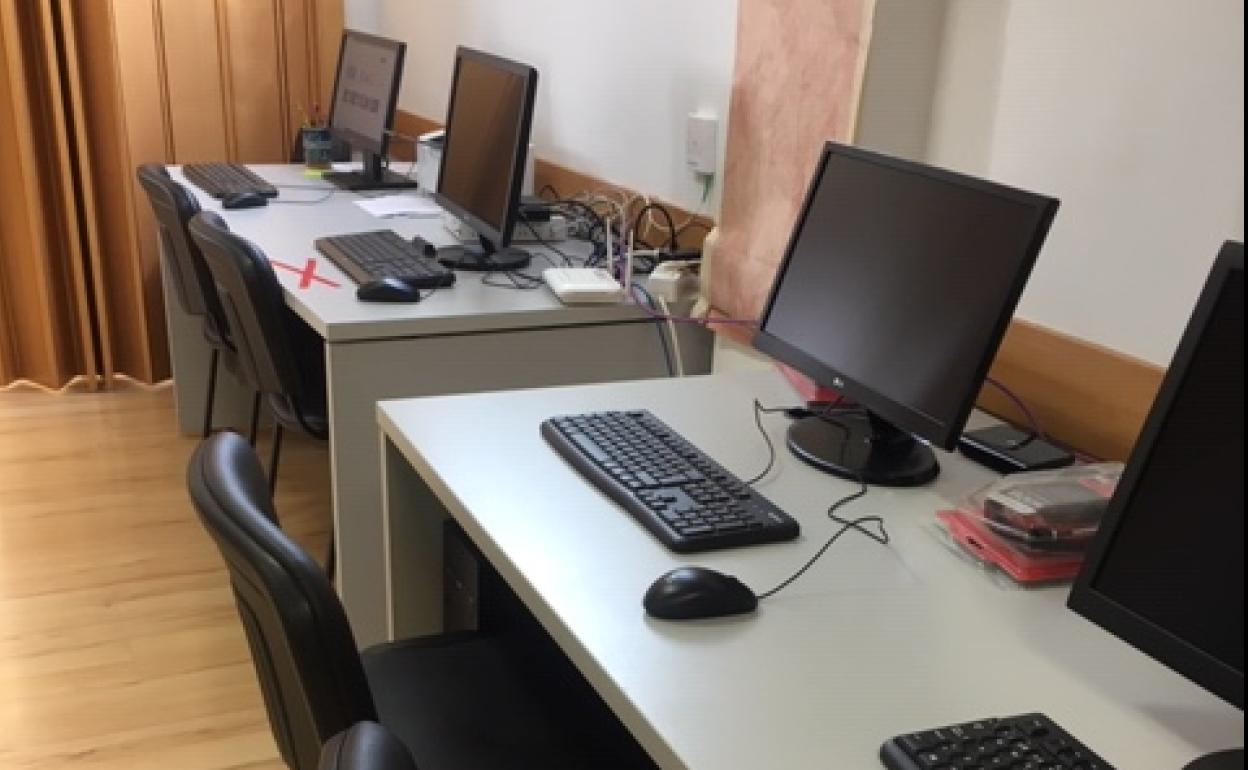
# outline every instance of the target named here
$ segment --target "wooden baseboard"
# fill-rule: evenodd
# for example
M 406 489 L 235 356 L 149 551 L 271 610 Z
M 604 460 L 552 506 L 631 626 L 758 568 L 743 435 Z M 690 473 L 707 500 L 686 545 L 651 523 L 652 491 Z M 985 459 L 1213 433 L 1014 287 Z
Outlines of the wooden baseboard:
M 1165 372 L 1163 368 L 1112 349 L 1020 319 L 1012 321 L 989 374 L 1015 392 L 1036 415 L 1046 433 L 1061 442 L 1100 458 L 1126 460 L 1155 398 Z M 978 401 L 979 407 L 1010 421 L 1025 425 L 1025 419 L 1011 402 L 994 388 L 985 387 Z
M 535 160 L 534 177 L 535 187 L 540 191 L 548 185 L 563 197 L 569 197 L 577 193 L 588 191 L 609 191 L 614 194 L 622 193 L 631 197 L 639 192 L 540 158 Z M 661 203 L 671 214 L 675 222 L 681 223 L 690 218 L 693 223 L 678 236 L 677 245 L 681 248 L 699 248 L 707 233 L 714 225 L 714 220 L 705 216 L 698 216 L 679 206 L 653 197 L 655 203 Z M 394 120 L 395 131 L 412 137 L 441 127 L 439 122 L 398 109 Z M 410 143 L 401 143 L 395 147 L 393 155 L 397 158 L 406 160 L 411 158 Z M 640 236 L 649 242 L 658 244 L 662 240 L 658 233 L 643 229 Z

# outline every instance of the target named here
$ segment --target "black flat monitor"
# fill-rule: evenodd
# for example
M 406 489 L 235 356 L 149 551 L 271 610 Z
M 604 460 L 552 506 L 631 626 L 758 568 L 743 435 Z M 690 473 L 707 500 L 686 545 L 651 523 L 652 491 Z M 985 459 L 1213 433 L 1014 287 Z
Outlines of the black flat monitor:
M 480 248 L 467 247 L 439 254 L 439 260 L 448 267 L 465 270 L 506 271 L 521 269 L 530 263 L 529 253 L 509 246 L 519 204 L 537 85 L 537 71 L 530 66 L 461 46 L 456 54 L 435 200 L 445 209 L 468 224 L 479 236 Z
M 1070 608 L 1242 710 L 1244 693 L 1244 295 L 1243 244 L 1229 242 L 1222 247 L 1068 600 Z M 1241 747 L 1195 760 L 1189 769 L 1244 768 L 1243 751 Z
M 406 47 L 405 43 L 348 29 L 343 35 L 330 110 L 328 126 L 333 137 L 361 150 L 363 157 L 363 170 L 358 172 L 326 172 L 323 179 L 341 188 L 355 191 L 410 188 L 417 187 L 415 180 L 388 170 L 385 166 L 403 67 Z
M 822 470 L 869 484 L 907 486 L 929 482 L 940 471 L 933 451 L 914 437 L 951 449 L 964 425 L 1058 207 L 1055 199 L 905 160 L 893 158 L 828 141 L 825 146 L 775 280 L 754 344 L 758 349 L 853 400 L 855 408 L 827 410 L 791 424 L 787 445 L 797 456 Z

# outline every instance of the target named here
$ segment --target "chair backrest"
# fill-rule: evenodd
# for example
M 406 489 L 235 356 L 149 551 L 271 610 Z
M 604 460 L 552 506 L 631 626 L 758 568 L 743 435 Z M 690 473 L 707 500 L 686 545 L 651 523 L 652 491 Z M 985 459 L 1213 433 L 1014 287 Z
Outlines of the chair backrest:
M 189 236 L 188 225 L 191 218 L 201 210 L 194 195 L 169 175 L 165 165 L 150 163 L 138 166 L 136 174 L 147 195 L 155 216 L 168 272 L 180 305 L 187 314 L 206 317 L 220 337 L 228 340 L 228 328 L 210 271 L 199 249 Z
M 330 737 L 363 720 L 377 720 L 374 702 L 345 612 L 325 574 L 310 557 L 277 526 L 265 476 L 257 456 L 244 438 L 232 432 L 220 432 L 201 443 L 191 458 L 187 474 L 189 493 L 199 517 L 215 542 L 225 562 L 273 732 L 282 757 L 293 770 L 315 770 L 323 745 Z
M 304 371 L 298 352 L 300 344 L 293 325 L 301 323 L 286 307 L 282 288 L 267 258 L 253 243 L 231 232 L 224 220 L 214 212 L 205 211 L 193 216 L 188 229 L 207 262 L 231 332 L 231 340 L 237 352 L 240 377 L 257 392 L 284 397 L 298 404 L 315 402 L 313 378 Z
M 360 722 L 335 736 L 326 743 L 322 752 L 320 770 L 417 770 L 416 765 L 405 745 L 385 727 L 374 722 Z

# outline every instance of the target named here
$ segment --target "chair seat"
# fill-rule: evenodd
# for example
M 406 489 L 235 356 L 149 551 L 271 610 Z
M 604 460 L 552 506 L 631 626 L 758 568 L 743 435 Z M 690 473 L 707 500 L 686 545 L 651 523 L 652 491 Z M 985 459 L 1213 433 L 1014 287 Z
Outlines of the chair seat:
M 527 665 L 526 659 L 493 638 L 471 632 L 427 637 L 375 646 L 361 655 L 381 722 L 403 740 L 421 770 L 558 770 L 562 768 L 632 768 L 653 766 L 627 736 L 621 742 L 603 738 L 602 720 L 579 699 L 568 701 L 566 683 L 539 673 L 544 667 Z

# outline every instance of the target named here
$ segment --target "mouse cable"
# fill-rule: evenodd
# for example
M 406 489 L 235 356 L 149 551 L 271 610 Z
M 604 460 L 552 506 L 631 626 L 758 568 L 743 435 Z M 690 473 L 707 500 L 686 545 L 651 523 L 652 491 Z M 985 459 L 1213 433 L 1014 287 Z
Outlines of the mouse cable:
M 330 188 L 321 197 L 309 199 L 288 200 L 280 197 L 276 197 L 269 200 L 270 204 L 293 205 L 313 205 L 322 203 L 330 199 L 337 192 L 337 188 Z M 293 188 L 288 189 L 313 189 L 324 190 L 327 188 L 319 187 L 305 187 Z M 287 189 L 284 185 L 281 189 Z
M 768 452 L 768 460 L 762 471 L 744 482 L 747 485 L 754 485 L 768 474 L 774 466 L 777 457 L 774 444 L 762 424 L 761 414 L 787 413 L 795 407 L 764 407 L 756 397 L 753 401 L 753 415 L 756 426 L 766 445 Z
M 753 400 L 755 424 L 768 449 L 768 461 L 763 470 L 743 483 L 752 486 L 764 478 L 773 468 L 777 458 L 775 447 L 769 435 L 763 427 L 761 419 L 762 414 L 784 413 L 792 419 L 797 419 L 803 416 L 817 416 L 823 419 L 831 419 L 831 415 L 860 410 L 858 407 L 852 407 L 841 406 L 842 398 L 836 400 L 829 402 L 817 412 L 810 412 L 809 415 L 803 414 L 809 411 L 806 407 L 764 407 L 758 399 Z
M 837 515 L 838 510 L 849 503 L 865 496 L 868 492 L 868 486 L 860 480 L 860 489 L 837 500 L 828 508 L 827 515 L 831 520 L 841 525 L 815 554 L 799 569 L 792 575 L 770 590 L 756 595 L 761 600 L 774 595 L 798 579 L 846 532 L 853 529 L 883 545 L 888 545 L 890 538 L 879 515 L 869 515 L 851 519 L 845 519 Z M 873 522 L 878 528 L 878 533 L 863 525 Z

